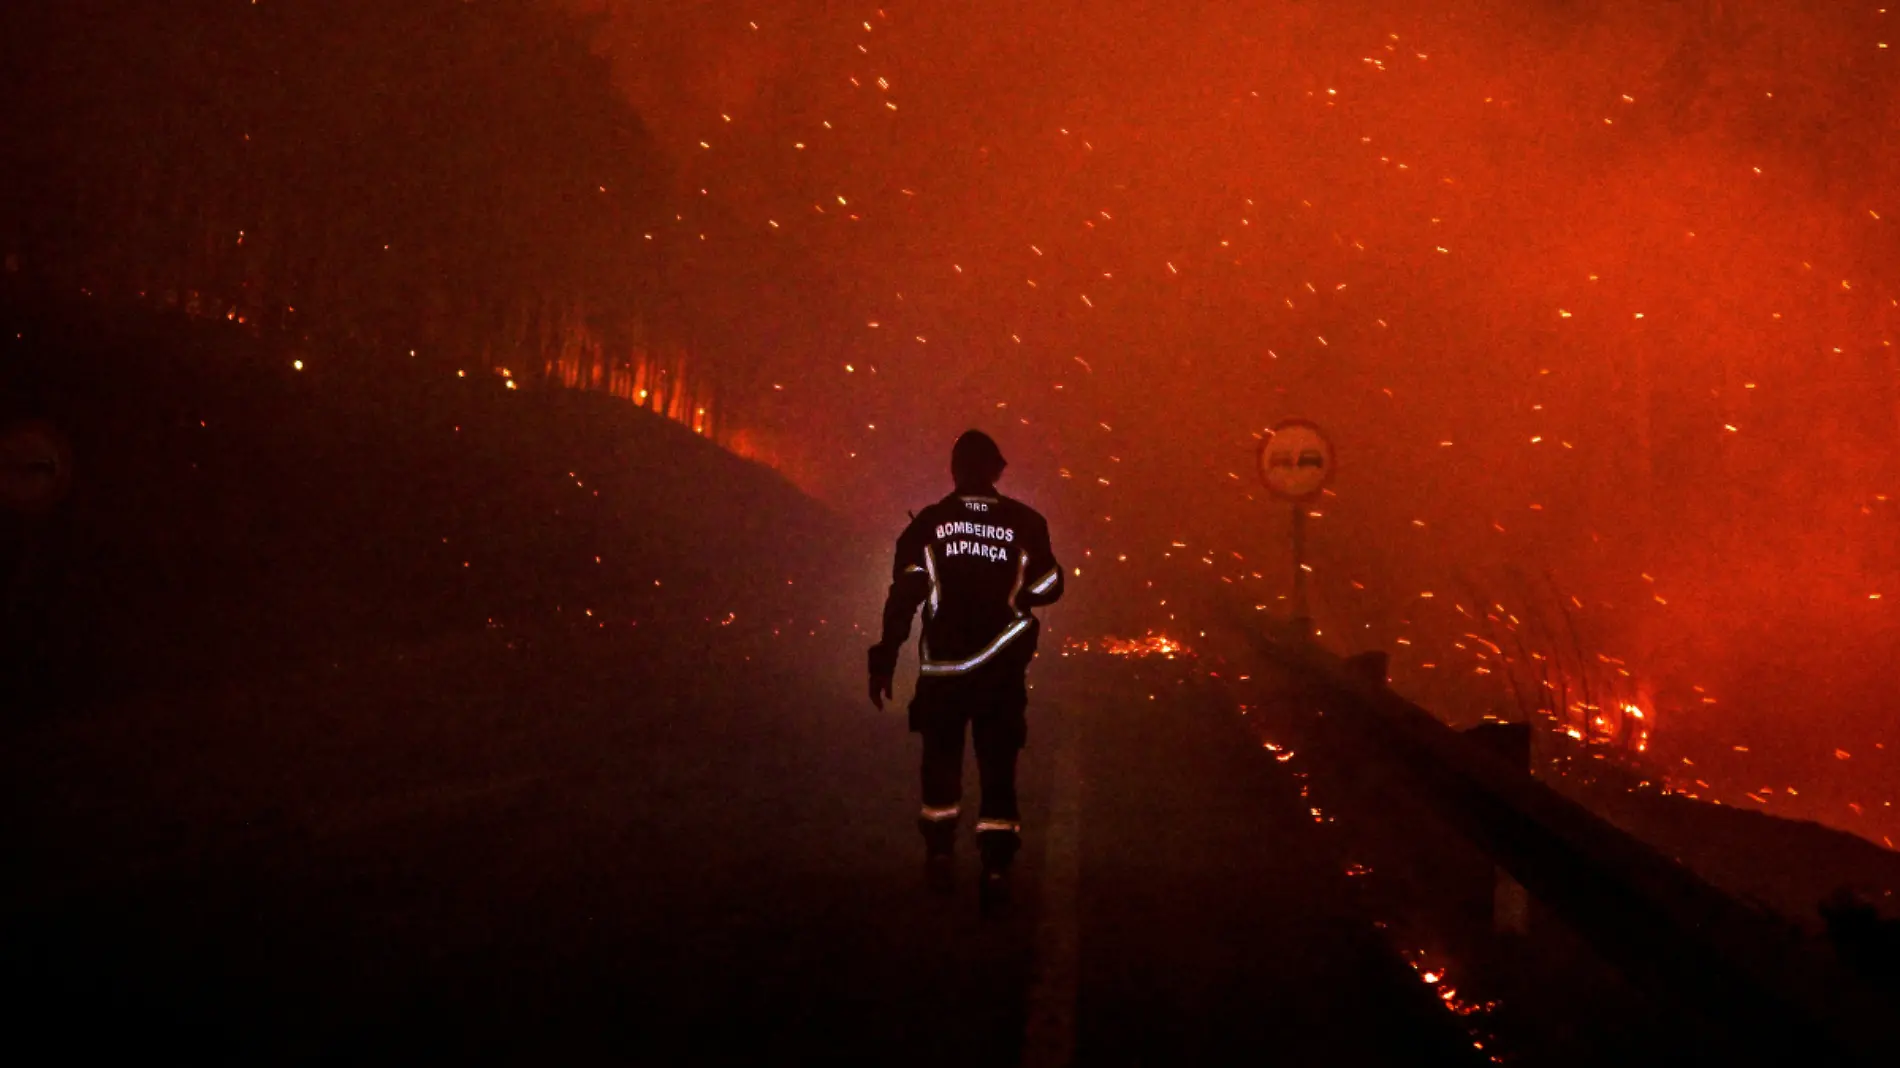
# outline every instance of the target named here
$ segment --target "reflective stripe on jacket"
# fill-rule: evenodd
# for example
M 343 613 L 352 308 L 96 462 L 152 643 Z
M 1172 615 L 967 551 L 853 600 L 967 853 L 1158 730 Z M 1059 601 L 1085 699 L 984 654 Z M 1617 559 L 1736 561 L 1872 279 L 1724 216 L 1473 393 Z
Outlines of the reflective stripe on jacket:
M 1046 520 L 1027 504 L 990 492 L 954 493 L 920 511 L 898 539 L 891 583 L 884 610 L 881 640 L 868 653 L 872 675 L 892 675 L 899 651 L 909 637 L 912 617 L 922 605 L 924 618 L 920 657 L 924 676 L 962 675 L 996 659 L 1018 659 L 1025 664 L 1034 650 L 1038 625 L 1030 610 L 1059 600 L 1064 589 L 1063 572 L 1052 551 Z

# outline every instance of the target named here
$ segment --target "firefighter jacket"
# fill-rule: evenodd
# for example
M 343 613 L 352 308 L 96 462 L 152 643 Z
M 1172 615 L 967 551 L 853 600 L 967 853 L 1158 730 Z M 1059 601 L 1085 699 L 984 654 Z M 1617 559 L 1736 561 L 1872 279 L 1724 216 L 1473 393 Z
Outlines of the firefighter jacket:
M 912 616 L 921 604 L 924 610 L 920 657 L 923 676 L 957 676 L 996 660 L 1019 662 L 1025 668 L 1034 651 L 1039 625 L 1029 610 L 1058 601 L 1064 589 L 1062 570 L 1053 553 L 1045 518 L 1026 504 L 988 491 L 977 493 L 956 492 L 923 509 L 898 538 L 891 582 L 883 614 L 881 641 L 868 651 L 871 675 L 888 678 L 910 633 Z

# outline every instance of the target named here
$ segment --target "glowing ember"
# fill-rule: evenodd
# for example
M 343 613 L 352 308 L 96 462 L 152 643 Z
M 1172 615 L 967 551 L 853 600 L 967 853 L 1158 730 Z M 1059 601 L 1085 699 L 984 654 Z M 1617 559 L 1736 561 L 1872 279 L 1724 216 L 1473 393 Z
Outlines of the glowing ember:
M 1151 632 L 1140 638 L 1119 638 L 1111 635 L 1093 643 L 1083 640 L 1070 639 L 1064 643 L 1064 651 L 1088 652 L 1092 651 L 1114 656 L 1129 658 L 1143 658 L 1157 656 L 1167 659 L 1194 656 L 1193 651 L 1182 642 L 1163 635 Z

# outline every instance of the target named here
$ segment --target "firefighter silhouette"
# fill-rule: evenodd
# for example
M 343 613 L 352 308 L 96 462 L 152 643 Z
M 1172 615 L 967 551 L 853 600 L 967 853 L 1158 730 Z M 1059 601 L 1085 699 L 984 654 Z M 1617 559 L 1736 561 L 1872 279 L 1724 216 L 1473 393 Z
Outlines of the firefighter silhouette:
M 953 847 L 961 811 L 962 766 L 967 726 L 978 764 L 981 795 L 975 830 L 983 868 L 980 899 L 986 911 L 1008 900 L 1008 872 L 1021 841 L 1021 825 L 1015 787 L 1016 759 L 1026 740 L 1026 671 L 1035 651 L 1039 625 L 1031 610 L 1058 601 L 1064 590 L 1063 572 L 1053 553 L 1046 520 L 1030 506 L 999 494 L 994 486 L 1007 464 L 994 440 L 974 429 L 957 438 L 950 459 L 955 491 L 920 511 L 898 538 L 879 642 L 869 650 L 870 699 L 881 710 L 890 694 L 898 653 L 909 637 L 913 614 L 923 607 L 919 681 L 909 709 L 909 728 L 922 737 L 922 807 L 918 822 L 926 844 L 926 880 L 934 891 L 951 889 Z

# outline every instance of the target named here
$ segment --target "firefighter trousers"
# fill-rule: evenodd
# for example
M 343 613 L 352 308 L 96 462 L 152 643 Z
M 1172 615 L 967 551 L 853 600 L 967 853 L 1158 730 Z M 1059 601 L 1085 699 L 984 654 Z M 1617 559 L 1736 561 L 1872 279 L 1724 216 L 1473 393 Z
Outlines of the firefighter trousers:
M 922 677 L 910 708 L 910 728 L 923 738 L 921 769 L 923 804 L 918 823 L 930 854 L 950 853 L 960 817 L 966 726 L 974 746 L 981 792 L 976 835 L 985 868 L 1008 869 L 1019 847 L 1021 827 L 1015 781 L 1017 758 L 1026 741 L 1026 665 L 991 664 L 967 675 Z

